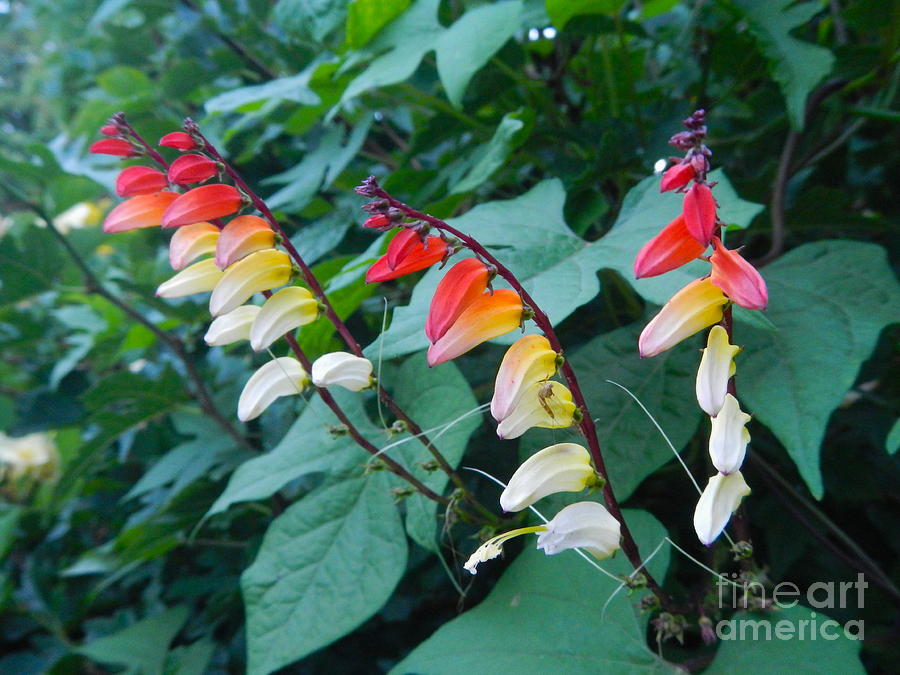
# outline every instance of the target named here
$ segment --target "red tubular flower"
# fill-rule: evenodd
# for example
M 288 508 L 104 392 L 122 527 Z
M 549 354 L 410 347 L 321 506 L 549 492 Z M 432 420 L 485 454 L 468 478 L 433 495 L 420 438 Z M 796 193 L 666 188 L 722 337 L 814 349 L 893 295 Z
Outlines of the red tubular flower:
M 89 152 L 95 154 L 103 154 L 127 157 L 137 156 L 140 154 L 130 142 L 123 139 L 108 138 L 95 141 L 89 148 Z
M 500 289 L 490 293 L 484 293 L 468 305 L 439 340 L 432 344 L 427 353 L 427 362 L 430 367 L 453 359 L 465 353 L 484 342 L 514 330 L 521 325 L 523 309 L 521 299 L 515 291 L 508 289 Z
M 149 167 L 141 166 L 133 166 L 125 169 L 117 177 L 115 189 L 118 196 L 129 197 L 155 193 L 167 187 L 168 181 L 165 174 Z
M 162 137 L 159 142 L 160 146 L 175 148 L 181 151 L 193 150 L 197 147 L 196 144 L 190 135 L 184 132 L 172 132 Z
M 107 216 L 102 226 L 105 233 L 116 233 L 135 229 L 160 226 L 165 211 L 180 195 L 169 191 L 160 191 L 156 193 L 136 196 L 116 206 Z
M 699 242 L 688 232 L 683 215 L 679 215 L 657 235 L 645 244 L 636 257 L 634 265 L 635 278 L 644 278 L 659 275 L 677 268 L 701 255 L 707 247 Z
M 194 154 L 187 154 L 174 159 L 168 170 L 168 178 L 170 182 L 181 185 L 202 182 L 218 175 L 218 166 L 216 162 L 202 155 Z
M 386 214 L 378 213 L 367 218 L 363 223 L 363 227 L 379 230 L 387 230 L 393 228 L 395 224 Z
M 100 129 L 100 133 L 107 136 L 119 136 L 119 130 L 115 125 L 109 124 L 103 125 Z
M 366 283 L 379 282 L 395 279 L 413 272 L 428 268 L 443 259 L 447 251 L 447 244 L 438 236 L 429 236 L 423 243 L 418 233 L 413 230 L 405 229 L 397 234 L 391 241 L 386 254 L 373 264 L 366 274 Z
M 714 251 L 710 259 L 712 270 L 710 277 L 711 282 L 720 289 L 734 302 L 744 308 L 757 310 L 766 309 L 768 298 L 767 285 L 757 270 L 741 256 L 737 250 L 727 250 L 717 236 L 713 241 Z
M 683 205 L 683 214 L 688 233 L 705 246 L 709 245 L 716 226 L 716 204 L 708 185 L 695 183 L 685 195 Z
M 425 334 L 433 344 L 441 338 L 464 310 L 486 290 L 489 277 L 489 270 L 483 262 L 476 258 L 468 258 L 459 262 L 450 269 L 438 285 L 432 300 L 425 326 Z
M 163 215 L 162 226 L 168 228 L 219 218 L 233 214 L 241 207 L 243 200 L 239 191 L 230 185 L 220 184 L 213 184 L 195 188 L 179 196 L 169 207 Z
M 244 215 L 232 219 L 222 230 L 216 246 L 215 262 L 218 267 L 224 269 L 253 252 L 260 250 L 273 248 L 275 244 L 275 234 L 267 222 L 258 216 L 250 215 Z
M 661 180 L 660 187 L 660 192 L 664 192 L 682 187 L 689 183 L 695 176 L 695 171 L 690 162 L 685 163 L 679 163 L 674 165 L 665 171 Z

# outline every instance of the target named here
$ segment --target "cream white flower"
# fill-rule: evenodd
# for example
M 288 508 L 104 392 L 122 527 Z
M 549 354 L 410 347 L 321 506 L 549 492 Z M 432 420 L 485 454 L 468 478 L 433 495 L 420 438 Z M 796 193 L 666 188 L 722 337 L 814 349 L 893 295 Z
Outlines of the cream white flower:
M 564 428 L 572 425 L 575 421 L 576 407 L 573 401 L 571 392 L 561 383 L 554 381 L 539 381 L 524 389 L 507 417 L 503 418 L 497 426 L 497 436 L 502 439 L 513 439 L 519 437 L 532 427 L 552 428 Z
M 620 546 L 620 522 L 610 514 L 604 506 L 596 502 L 585 501 L 572 504 L 564 508 L 546 524 L 545 530 L 538 535 L 537 547 L 543 550 L 549 556 L 571 548 L 580 548 L 590 553 L 599 560 L 613 555 Z
M 16 479 L 26 475 L 32 475 L 38 478 L 48 479 L 54 477 L 59 463 L 59 458 L 55 443 L 49 435 L 44 433 L 34 433 L 19 437 L 10 437 L 0 432 L 0 476 L 5 470 L 12 479 Z
M 709 331 L 707 347 L 702 350 L 702 356 L 696 379 L 696 394 L 699 405 L 710 417 L 715 417 L 721 409 L 727 392 L 728 381 L 735 373 L 734 357 L 741 351 L 739 347 L 730 344 L 727 332 L 722 326 L 716 325 Z
M 229 266 L 214 289 L 209 302 L 209 309 L 212 316 L 225 314 L 243 304 L 256 293 L 286 285 L 290 281 L 292 270 L 289 256 L 282 251 L 275 249 L 264 249 L 252 253 Z M 215 268 L 215 260 L 212 263 Z
M 696 506 L 694 516 L 694 523 L 695 531 L 700 541 L 709 547 L 722 532 L 727 524 L 732 514 L 738 507 L 744 496 L 749 495 L 751 491 L 739 470 L 726 476 L 720 473 L 710 478 Z
M 726 475 L 737 471 L 743 463 L 750 437 L 749 433 L 744 426 L 752 417 L 741 411 L 737 399 L 730 394 L 725 394 L 723 406 L 716 417 L 711 418 L 712 427 L 709 442 L 709 453 L 713 464 L 719 472 Z
M 266 348 L 282 336 L 296 328 L 314 321 L 318 315 L 318 303 L 309 290 L 299 286 L 292 286 L 279 290 L 266 300 L 251 327 L 249 337 L 252 349 L 256 352 Z
M 323 355 L 314 361 L 311 370 L 313 384 L 318 387 L 326 387 L 334 385 L 338 385 L 355 392 L 364 389 L 372 384 L 372 375 L 373 365 L 369 360 L 346 352 L 334 352 Z
M 308 383 L 308 376 L 300 362 L 290 357 L 280 357 L 268 362 L 256 371 L 250 378 L 244 387 L 240 396 L 238 406 L 238 416 L 241 421 L 247 421 L 257 417 L 278 398 L 301 393 Z
M 227 313 L 214 319 L 210 325 L 203 339 L 211 346 L 221 346 L 231 344 L 238 341 L 250 339 L 251 326 L 260 311 L 260 307 L 255 305 L 243 305 Z
M 214 259 L 206 259 L 188 266 L 160 285 L 156 292 L 156 296 L 164 298 L 177 298 L 210 291 L 214 289 L 224 274 L 215 264 Z
M 543 449 L 526 460 L 515 472 L 500 497 L 500 504 L 504 511 L 510 512 L 521 511 L 545 496 L 560 492 L 578 492 L 596 482 L 596 474 L 592 465 L 590 454 L 583 446 L 573 443 L 560 443 Z

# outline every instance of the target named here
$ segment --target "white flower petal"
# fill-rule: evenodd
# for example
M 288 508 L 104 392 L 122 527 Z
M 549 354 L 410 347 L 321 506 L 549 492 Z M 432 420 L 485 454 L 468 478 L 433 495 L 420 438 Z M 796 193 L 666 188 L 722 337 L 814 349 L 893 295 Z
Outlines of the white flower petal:
M 695 531 L 700 541 L 709 547 L 722 532 L 727 524 L 732 514 L 738 507 L 743 497 L 751 492 L 739 470 L 726 476 L 720 473 L 710 478 L 696 506 L 694 516 L 694 523 Z
M 238 416 L 241 421 L 246 421 L 256 418 L 279 397 L 301 393 L 308 381 L 307 374 L 299 361 L 290 357 L 280 357 L 266 363 L 253 374 L 244 387 L 240 396 L 238 406 Z

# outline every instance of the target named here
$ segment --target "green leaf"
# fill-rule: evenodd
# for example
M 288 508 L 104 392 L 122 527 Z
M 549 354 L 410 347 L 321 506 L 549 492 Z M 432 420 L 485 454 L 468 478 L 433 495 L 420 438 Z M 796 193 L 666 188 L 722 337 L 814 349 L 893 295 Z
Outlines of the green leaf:
M 467 414 L 475 410 L 478 404 L 466 381 L 454 364 L 445 364 L 438 368 L 428 368 L 424 353 L 419 353 L 406 360 L 392 378 L 389 387 L 397 402 L 425 432 L 450 465 L 455 469 L 463 456 L 470 436 L 481 424 L 483 413 Z M 406 524 L 410 537 L 426 549 L 438 550 L 435 536 L 437 503 L 417 494 L 406 500 L 407 513 Z M 396 451 L 414 476 L 438 493 L 442 493 L 449 481 L 444 471 L 426 471 L 420 466 L 420 462 L 432 460 L 432 456 L 419 440 L 409 439 L 409 434 L 399 437 L 408 439 Z M 395 456 L 392 450 L 387 455 Z
M 248 672 L 252 675 L 269 673 L 291 663 L 347 634 L 368 618 L 386 602 L 406 568 L 407 546 L 398 511 L 391 498 L 389 477 L 382 471 L 371 475 L 324 486 L 295 503 L 273 522 L 267 531 L 256 560 L 243 574 L 241 582 L 247 614 Z
M 207 517 L 224 511 L 234 503 L 267 498 L 289 482 L 309 473 L 326 471 L 339 472 L 348 470 L 365 462 L 365 454 L 349 436 L 331 434 L 330 428 L 339 425 L 339 421 L 319 397 L 315 397 L 309 403 L 278 445 L 269 452 L 244 463 L 233 474 L 226 489 L 209 510 Z M 331 393 L 363 436 L 370 439 L 384 437 L 384 432 L 370 422 L 363 409 L 363 395 L 336 389 Z
M 0 559 L 4 559 L 16 539 L 16 532 L 20 518 L 23 514 L 23 507 L 11 504 L 0 504 Z
M 522 115 L 521 111 L 505 114 L 493 136 L 489 142 L 475 150 L 475 160 L 473 165 L 461 180 L 451 187 L 450 193 L 454 194 L 467 192 L 480 186 L 499 168 L 503 165 L 510 153 L 525 140 L 524 135 L 519 133 L 526 124 L 520 119 Z
M 396 675 L 425 672 L 429 675 L 458 675 L 462 673 L 516 673 L 521 675 L 555 673 L 594 675 L 598 673 L 671 673 L 674 669 L 658 659 L 646 646 L 646 619 L 638 616 L 631 597 L 621 591 L 604 610 L 604 604 L 619 585 L 571 551 L 548 557 L 533 548 L 534 540 L 530 535 L 525 550 L 505 572 L 488 597 L 474 608 L 445 624 L 390 672 Z M 634 535 L 645 553 L 653 550 L 665 535 L 664 528 L 646 512 L 626 511 L 625 516 Z M 614 574 L 626 574 L 633 571 L 623 555 L 598 563 Z M 658 578 L 663 577 L 669 560 L 664 548 L 649 564 L 650 571 Z
M 826 663 L 828 672 L 849 675 L 866 673 L 858 656 L 863 641 L 847 637 L 840 625 L 819 611 L 814 612 L 805 607 L 797 606 L 765 613 L 741 613 L 731 619 L 727 625 L 717 626 L 717 632 L 731 637 L 727 639 L 722 638 L 714 662 L 704 673 L 711 675 L 730 675 L 734 673 L 791 673 L 795 675 L 820 675 Z M 826 633 L 818 633 L 824 625 Z M 851 623 L 850 634 L 855 633 Z
M 59 251 L 59 246 L 48 230 L 29 226 L 18 240 L 10 235 L 5 236 L 0 251 L 0 306 L 16 302 L 51 288 L 60 272 L 63 265 Z
M 694 434 L 702 416 L 695 399 L 695 380 L 699 359 L 698 351 L 687 348 L 670 350 L 652 359 L 641 359 L 637 351 L 638 336 L 645 322 L 638 323 L 601 335 L 577 350 L 571 360 L 592 416 L 596 421 L 598 436 L 611 482 L 619 499 L 626 499 L 646 476 L 673 459 L 672 452 L 652 422 L 628 394 L 605 380 L 610 380 L 627 388 L 643 403 L 669 437 L 676 449 L 682 449 Z M 522 441 L 523 454 L 529 455 L 546 446 L 567 440 L 578 443 L 585 442 L 572 431 L 572 439 L 565 439 L 560 431 L 532 430 Z M 687 477 L 682 476 L 684 490 L 688 493 L 692 489 Z
M 795 3 L 795 0 L 734 0 L 747 19 L 750 31 L 756 39 L 769 64 L 771 75 L 779 84 L 786 101 L 788 115 L 793 129 L 802 130 L 805 123 L 805 108 L 808 95 L 821 80 L 830 73 L 834 62 L 834 56 L 828 49 L 799 40 L 791 36 L 791 31 L 804 24 L 813 16 L 821 11 L 821 6 L 814 2 Z
M 894 424 L 889 432 L 885 443 L 886 449 L 889 454 L 896 454 L 899 449 L 900 451 L 900 418 Z
M 735 332 L 736 343 L 744 346 L 744 353 L 737 358 L 739 396 L 746 409 L 775 434 L 788 451 L 813 495 L 821 498 L 823 490 L 819 461 L 819 452 L 829 417 L 853 384 L 861 365 L 871 354 L 882 329 L 900 317 L 900 290 L 886 259 L 885 250 L 876 245 L 849 241 L 821 241 L 798 247 L 764 269 L 770 300 L 768 314 L 780 330 L 764 332 L 749 328 Z
M 600 286 L 596 274 L 599 265 L 591 259 L 591 247 L 568 228 L 563 217 L 565 194 L 561 181 L 549 180 L 538 184 L 525 194 L 515 199 L 481 204 L 460 217 L 448 220 L 451 225 L 472 236 L 496 254 L 504 265 L 511 269 L 555 324 L 595 296 Z M 408 305 L 395 309 L 390 326 L 384 337 L 384 357 L 389 358 L 425 348 L 428 344 L 424 334 L 424 324 L 435 289 L 444 272 L 433 268 L 416 284 Z M 515 332 L 498 340 L 507 344 L 518 338 L 520 333 Z M 495 280 L 495 287 L 503 286 L 502 280 Z
M 352 0 L 349 5 L 346 26 L 346 41 L 351 48 L 358 49 L 368 43 L 386 25 L 402 13 L 409 7 L 411 0 Z
M 149 78 L 141 71 L 135 68 L 127 66 L 115 66 L 97 76 L 97 84 L 105 91 L 112 96 L 120 98 L 126 98 L 141 94 L 146 94 L 152 92 L 153 86 Z
M 451 103 L 461 108 L 463 95 L 470 80 L 513 35 L 519 27 L 522 10 L 521 0 L 510 0 L 505 2 L 484 5 L 468 11 L 439 37 L 436 44 L 437 69 L 442 84 Z
M 348 0 L 279 0 L 273 11 L 273 17 L 276 23 L 285 31 L 302 40 L 310 40 L 317 43 L 323 42 L 330 34 L 344 23 L 348 4 Z
M 208 667 L 217 645 L 207 639 L 200 639 L 191 644 L 171 650 L 166 665 L 166 675 L 204 675 L 209 672 Z
M 143 675 L 154 675 L 162 673 L 166 658 L 168 646 L 177 634 L 188 617 L 190 611 L 184 606 L 179 606 L 140 621 L 120 631 L 94 640 L 74 651 L 100 663 L 125 666 Z
M 709 273 L 708 262 L 695 261 L 663 275 L 639 280 L 634 280 L 633 265 L 636 255 L 644 245 L 681 212 L 683 197 L 677 194 L 659 192 L 659 177 L 650 175 L 629 191 L 614 225 L 609 233 L 591 247 L 591 256 L 596 258 L 596 268 L 609 268 L 617 271 L 647 300 L 658 305 L 664 305 L 672 295 L 690 282 Z M 719 181 L 714 190 L 720 218 L 734 227 L 745 228 L 762 209 L 762 205 L 740 200 L 723 171 L 717 170 L 710 174 L 710 181 Z
M 554 26 L 560 29 L 564 28 L 572 17 L 587 14 L 604 14 L 612 16 L 618 14 L 626 0 L 546 0 L 546 10 Z
M 302 105 L 317 105 L 320 101 L 319 96 L 308 86 L 315 70 L 313 66 L 296 75 L 274 79 L 263 84 L 241 87 L 218 95 L 205 102 L 205 108 L 208 113 L 236 111 L 253 104 L 271 101 L 289 100 Z

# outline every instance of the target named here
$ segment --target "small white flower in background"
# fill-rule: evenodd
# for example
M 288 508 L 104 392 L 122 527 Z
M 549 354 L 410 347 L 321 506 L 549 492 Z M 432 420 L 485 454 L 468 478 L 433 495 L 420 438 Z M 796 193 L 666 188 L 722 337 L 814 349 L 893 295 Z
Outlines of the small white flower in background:
M 205 342 L 211 346 L 222 346 L 249 339 L 251 325 L 260 311 L 260 307 L 255 305 L 242 305 L 233 310 L 214 319 L 211 323 L 204 337 Z
M 723 406 L 716 417 L 711 418 L 712 427 L 709 442 L 709 453 L 713 464 L 719 472 L 726 475 L 737 471 L 742 465 L 750 438 L 749 433 L 745 427 L 751 416 L 741 411 L 737 399 L 730 394 L 726 394 Z
M 584 501 L 572 504 L 564 508 L 546 524 L 545 530 L 538 535 L 537 547 L 548 555 L 552 555 L 568 549 L 580 548 L 590 553 L 597 559 L 603 559 L 613 555 L 620 546 L 620 523 L 600 503 Z
M 696 506 L 694 517 L 694 523 L 695 531 L 700 541 L 709 547 L 722 532 L 743 498 L 751 492 L 740 471 L 737 471 L 726 476 L 720 473 L 710 478 Z
M 332 352 L 319 357 L 312 365 L 311 373 L 313 384 L 318 387 L 326 387 L 334 385 L 338 385 L 355 392 L 364 389 L 372 384 L 372 376 L 373 365 L 369 360 L 346 352 Z
M 308 376 L 301 363 L 290 357 L 280 357 L 268 362 L 258 369 L 250 378 L 245 385 L 238 402 L 238 418 L 245 422 L 257 417 L 277 399 L 281 397 L 301 393 L 308 383 Z
M 103 216 L 103 212 L 98 205 L 91 202 L 81 202 L 72 206 L 61 213 L 53 219 L 53 224 L 61 233 L 66 234 L 72 230 L 87 227 L 97 226 L 101 221 Z
M 560 443 L 543 449 L 526 460 L 515 472 L 500 497 L 500 504 L 504 511 L 509 512 L 521 511 L 542 498 L 558 492 L 578 492 L 596 482 L 596 474 L 592 465 L 590 454 L 583 446 L 573 443 Z
M 55 443 L 47 433 L 35 433 L 20 437 L 10 437 L 0 432 L 0 471 L 6 473 L 14 480 L 26 475 L 30 475 L 40 479 L 51 479 L 55 476 L 59 463 L 59 458 Z
M 710 417 L 715 417 L 721 409 L 727 392 L 728 381 L 735 373 L 734 357 L 741 351 L 739 347 L 730 344 L 727 331 L 718 324 L 709 331 L 707 347 L 702 350 L 702 356 L 696 379 L 696 394 L 699 405 Z

